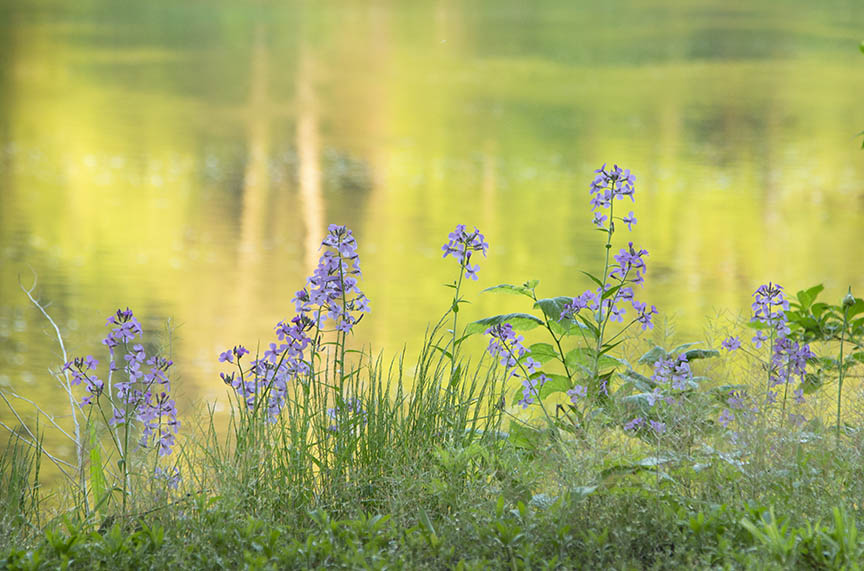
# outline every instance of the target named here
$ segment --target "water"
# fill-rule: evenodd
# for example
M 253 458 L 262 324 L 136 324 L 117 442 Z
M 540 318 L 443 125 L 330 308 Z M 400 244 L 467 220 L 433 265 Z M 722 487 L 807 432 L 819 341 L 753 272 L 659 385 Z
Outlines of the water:
M 357 329 L 356 342 L 390 353 L 419 345 L 425 325 L 445 311 L 455 264 L 439 257 L 447 233 L 459 222 L 479 226 L 491 244 L 489 259 L 481 260 L 480 283 L 469 285 L 465 319 L 528 308 L 515 299 L 478 294 L 484 286 L 539 278 L 542 295 L 577 294 L 589 286 L 578 270 L 601 271 L 602 237 L 590 227 L 587 187 L 593 169 L 605 162 L 623 163 L 638 175 L 633 240 L 651 252 L 643 299 L 656 304 L 681 339 L 701 338 L 707 317 L 746 310 L 754 287 L 770 278 L 796 291 L 823 281 L 828 298 L 838 300 L 848 285 L 864 294 L 860 257 L 864 203 L 864 153 L 854 135 L 864 128 L 864 58 L 858 52 L 864 9 L 859 1 L 611 2 L 412 2 L 61 2 L 4 0 L 0 5 L 0 380 L 57 415 L 68 409 L 48 370 L 62 362 L 52 331 L 18 288 L 38 276 L 37 292 L 59 325 L 71 354 L 99 354 L 105 317 L 129 305 L 177 362 L 180 410 L 225 397 L 215 356 L 227 346 L 270 342 L 273 323 L 292 314 L 291 298 L 315 263 L 318 245 L 328 223 L 347 224 L 359 239 L 366 291 L 374 309 Z M 0 419 L 16 424 L 6 409 Z

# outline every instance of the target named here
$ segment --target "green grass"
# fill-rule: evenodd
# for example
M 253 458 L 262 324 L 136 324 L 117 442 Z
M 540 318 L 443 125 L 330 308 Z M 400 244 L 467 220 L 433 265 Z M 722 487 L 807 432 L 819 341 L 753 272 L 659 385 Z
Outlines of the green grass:
M 279 423 L 267 423 L 245 412 L 233 415 L 227 433 L 217 429 L 212 411 L 205 414 L 178 454 L 184 479 L 180 490 L 169 491 L 144 478 L 135 479 L 127 515 L 109 507 L 87 511 L 73 497 L 51 491 L 53 509 L 40 506 L 39 455 L 13 439 L 0 458 L 4 478 L 0 567 L 12 569 L 271 568 L 425 569 L 662 568 L 855 568 L 864 551 L 855 521 L 860 518 L 864 485 L 861 434 L 850 429 L 838 441 L 831 429 L 812 422 L 799 430 L 775 425 L 771 419 L 742 427 L 734 444 L 700 412 L 709 393 L 692 396 L 680 417 L 666 419 L 671 429 L 660 438 L 626 436 L 618 427 L 629 411 L 608 409 L 609 422 L 597 421 L 580 430 L 540 429 L 530 447 L 516 445 L 508 435 L 509 423 L 494 365 L 460 362 L 456 380 L 451 383 L 450 362 L 429 341 L 408 375 L 403 356 L 388 365 L 365 354 L 339 389 L 343 395 L 363 395 L 366 418 L 332 432 L 326 412 L 334 387 L 323 384 L 300 385 Z

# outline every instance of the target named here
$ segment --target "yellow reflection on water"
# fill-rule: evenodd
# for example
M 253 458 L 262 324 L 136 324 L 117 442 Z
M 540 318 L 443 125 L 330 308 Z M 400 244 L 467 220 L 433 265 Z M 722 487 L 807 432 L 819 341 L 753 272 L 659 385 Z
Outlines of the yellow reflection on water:
M 860 18 L 842 1 L 812 13 L 804 3 L 780 19 L 772 3 L 727 9 L 717 2 L 714 16 L 673 2 L 648 7 L 622 2 L 621 30 L 564 1 L 526 13 L 489 2 L 470 8 L 451 1 L 418 8 L 382 2 L 343 8 L 228 4 L 182 8 L 162 6 L 189 34 L 165 26 L 153 7 L 127 8 L 141 13 L 37 13 L 18 6 L 2 29 L 4 71 L 0 78 L 0 282 L 0 378 L 62 412 L 64 402 L 46 371 L 60 362 L 52 340 L 17 288 L 18 275 L 33 267 L 75 354 L 98 353 L 104 318 L 118 307 L 132 306 L 157 339 L 167 318 L 177 325 L 172 345 L 183 406 L 224 396 L 215 356 L 228 345 L 269 343 L 273 324 L 293 313 L 291 299 L 317 261 L 318 245 L 329 222 L 350 225 L 359 239 L 365 290 L 373 303 L 353 342 L 393 351 L 419 346 L 425 326 L 445 311 L 456 266 L 439 256 L 447 232 L 460 222 L 481 227 L 491 244 L 490 257 L 481 261 L 481 283 L 468 285 L 464 322 L 495 313 L 529 310 L 520 300 L 480 294 L 482 287 L 539 278 L 542 295 L 576 294 L 589 287 L 579 270 L 601 271 L 601 238 L 590 226 L 587 190 L 592 170 L 607 160 L 630 167 L 638 176 L 636 204 L 620 203 L 640 220 L 630 238 L 651 252 L 644 298 L 672 317 L 680 338 L 700 337 L 706 317 L 721 309 L 746 310 L 751 292 L 761 281 L 776 280 L 792 291 L 824 281 L 828 297 L 864 287 L 860 259 L 864 158 L 853 135 L 864 127 L 864 59 L 845 45 Z

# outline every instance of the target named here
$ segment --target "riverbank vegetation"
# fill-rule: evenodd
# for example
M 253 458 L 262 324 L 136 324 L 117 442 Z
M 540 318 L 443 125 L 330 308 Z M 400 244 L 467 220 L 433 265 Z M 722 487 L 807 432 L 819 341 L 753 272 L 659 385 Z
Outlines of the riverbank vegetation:
M 859 375 L 864 356 L 864 302 L 850 292 L 835 304 L 820 301 L 821 285 L 791 295 L 774 282 L 757 286 L 748 318 L 721 325 L 722 333 L 707 341 L 662 347 L 642 339 L 662 310 L 641 299 L 641 284 L 650 277 L 648 250 L 619 237 L 638 223 L 634 210 L 636 182 L 629 170 L 603 165 L 589 186 L 590 213 L 605 260 L 603 267 L 573 277 L 588 286 L 581 293 L 545 298 L 538 279 L 471 290 L 490 245 L 479 229 L 458 225 L 441 248 L 456 277 L 447 287 L 442 318 L 430 325 L 420 352 L 387 358 L 352 346 L 352 332 L 373 305 L 362 291 L 358 243 L 348 227 L 330 225 L 316 270 L 293 298 L 297 314 L 275 325 L 275 340 L 256 346 L 235 345 L 217 356 L 232 405 L 227 427 L 222 427 L 214 407 L 181 416 L 174 402 L 175 365 L 145 333 L 132 310 L 120 309 L 108 319 L 104 356 L 66 356 L 57 374 L 58 387 L 69 397 L 70 417 L 61 421 L 42 413 L 30 424 L 19 410 L 32 404 L 3 392 L 5 403 L 18 421 L 0 460 L 6 485 L 0 518 L 0 561 L 5 568 L 404 568 L 408 569 L 663 568 L 858 568 L 864 549 L 858 530 L 864 493 Z M 527 310 L 464 323 L 459 316 L 470 295 L 517 295 Z M 41 443 L 47 430 L 64 431 L 71 451 L 47 450 Z M 60 474 L 62 485 L 41 487 L 47 465 Z M 27 294 L 50 321 L 31 288 Z

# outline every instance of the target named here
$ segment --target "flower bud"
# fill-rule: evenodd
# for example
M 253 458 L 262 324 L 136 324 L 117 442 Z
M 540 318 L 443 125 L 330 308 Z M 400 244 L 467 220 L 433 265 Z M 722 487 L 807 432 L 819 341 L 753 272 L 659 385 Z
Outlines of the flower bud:
M 842 302 L 842 307 L 845 309 L 851 308 L 855 304 L 855 299 L 851 292 L 851 288 L 850 286 L 848 293 L 843 297 Z

